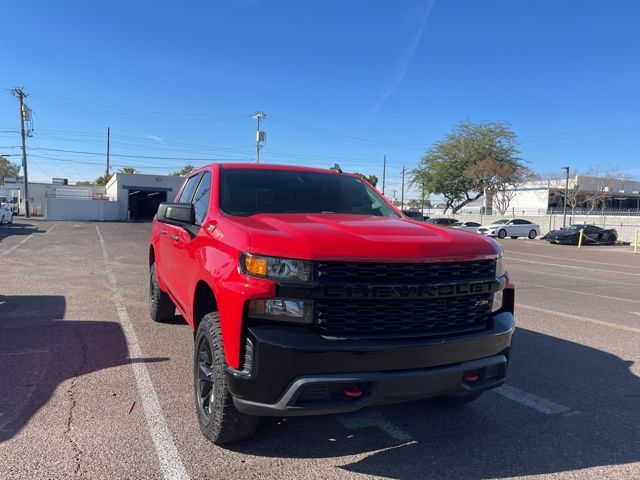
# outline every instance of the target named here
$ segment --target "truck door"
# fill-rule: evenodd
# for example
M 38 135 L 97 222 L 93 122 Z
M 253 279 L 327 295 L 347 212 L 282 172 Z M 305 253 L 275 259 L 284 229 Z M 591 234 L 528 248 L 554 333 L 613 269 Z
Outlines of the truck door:
M 204 240 L 200 228 L 208 211 L 211 187 L 211 175 L 210 171 L 205 171 L 200 176 L 194 193 L 188 201 L 194 205 L 195 215 L 195 224 L 198 228 L 195 236 L 180 227 L 176 227 L 179 231 L 172 233 L 169 239 L 170 247 L 171 276 L 174 280 L 172 292 L 177 302 L 181 304 L 185 312 L 190 310 L 191 291 L 193 287 L 199 264 L 195 257 L 199 244 Z
M 159 251 L 156 257 L 157 263 L 158 275 L 162 277 L 166 286 L 176 301 L 180 304 L 181 300 L 178 297 L 181 282 L 180 267 L 177 263 L 179 257 L 176 252 L 178 246 L 184 244 L 184 237 L 189 237 L 189 233 L 180 227 L 173 225 L 162 223 L 160 229 Z M 201 172 L 188 178 L 175 202 L 182 203 L 190 203 L 201 176 Z M 181 304 L 179 308 L 184 309 L 184 305 Z

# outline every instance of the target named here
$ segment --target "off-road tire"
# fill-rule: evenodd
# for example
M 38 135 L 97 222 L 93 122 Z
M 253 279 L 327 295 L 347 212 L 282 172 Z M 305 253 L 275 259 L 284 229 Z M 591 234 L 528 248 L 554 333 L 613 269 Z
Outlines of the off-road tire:
M 461 407 L 477 400 L 481 396 L 483 392 L 475 392 L 462 396 L 445 396 L 437 397 L 433 399 L 435 403 L 442 406 L 455 407 Z
M 535 230 L 531 230 L 528 235 L 528 238 L 532 240 L 536 238 L 537 236 L 537 232 Z
M 175 315 L 175 306 L 168 294 L 160 289 L 158 282 L 155 263 L 150 267 L 149 296 L 149 306 L 150 316 L 153 321 L 161 323 L 173 319 Z
M 503 229 L 502 229 L 498 231 L 497 237 L 500 239 L 504 239 L 507 235 L 505 230 Z
M 214 312 L 204 315 L 198 327 L 195 338 L 194 359 L 194 394 L 197 418 L 202 434 L 211 442 L 218 445 L 239 441 L 252 437 L 259 423 L 259 417 L 246 415 L 238 411 L 234 405 L 232 396 L 228 389 L 225 374 L 226 363 L 223 346 L 218 312 Z M 206 359 L 205 364 L 211 361 L 211 368 L 201 368 L 201 362 Z M 208 381 L 202 379 L 210 379 L 213 395 L 207 393 Z M 209 344 L 210 360 L 206 351 L 202 351 L 202 347 L 206 348 L 205 343 Z

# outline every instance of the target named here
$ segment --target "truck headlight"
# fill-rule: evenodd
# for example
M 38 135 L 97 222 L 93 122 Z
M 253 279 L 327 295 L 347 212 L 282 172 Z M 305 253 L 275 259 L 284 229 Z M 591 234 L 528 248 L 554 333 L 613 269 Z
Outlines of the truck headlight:
M 495 312 L 501 308 L 503 303 L 503 291 L 507 283 L 508 275 L 504 265 L 504 254 L 501 252 L 496 260 L 496 278 L 499 284 L 498 290 L 494 294 L 492 304 L 492 312 Z
M 504 254 L 501 254 L 497 257 L 496 262 L 496 277 L 498 278 L 505 277 L 507 274 L 504 264 Z
M 247 254 L 241 254 L 239 266 L 242 273 L 253 276 L 262 278 L 295 282 L 310 282 L 312 275 L 312 265 L 309 261 L 271 257 Z
M 267 299 L 256 299 L 249 301 L 248 308 L 248 317 L 261 319 L 285 321 L 289 322 L 309 324 L 313 322 L 312 313 L 312 303 L 307 301 L 295 299 L 273 298 Z

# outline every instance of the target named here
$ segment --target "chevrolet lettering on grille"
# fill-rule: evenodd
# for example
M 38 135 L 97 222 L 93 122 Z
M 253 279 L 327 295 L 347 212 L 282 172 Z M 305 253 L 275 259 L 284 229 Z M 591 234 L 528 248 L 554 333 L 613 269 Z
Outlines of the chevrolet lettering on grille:
M 363 284 L 341 285 L 324 285 L 321 287 L 322 291 L 322 297 L 329 298 L 404 298 L 410 299 L 447 297 L 469 295 L 476 295 L 492 293 L 497 289 L 497 282 L 485 282 L 479 282 L 440 284 L 396 285 L 367 285 Z

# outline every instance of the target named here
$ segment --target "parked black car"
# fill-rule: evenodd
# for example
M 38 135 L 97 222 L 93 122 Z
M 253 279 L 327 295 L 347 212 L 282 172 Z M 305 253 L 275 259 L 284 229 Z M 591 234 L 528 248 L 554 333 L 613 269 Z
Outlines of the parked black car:
M 427 221 L 430 223 L 435 224 L 443 226 L 449 226 L 454 223 L 458 222 L 458 220 L 453 218 L 432 218 Z
M 402 210 L 402 213 L 407 216 L 413 220 L 422 221 L 424 221 L 424 217 L 420 211 L 412 210 Z
M 618 237 L 616 229 L 606 229 L 593 225 L 573 224 L 559 230 L 555 230 L 548 233 L 545 239 L 551 243 L 560 244 L 577 245 L 579 241 L 580 231 L 582 228 L 584 231 L 583 244 L 611 244 L 616 242 Z

